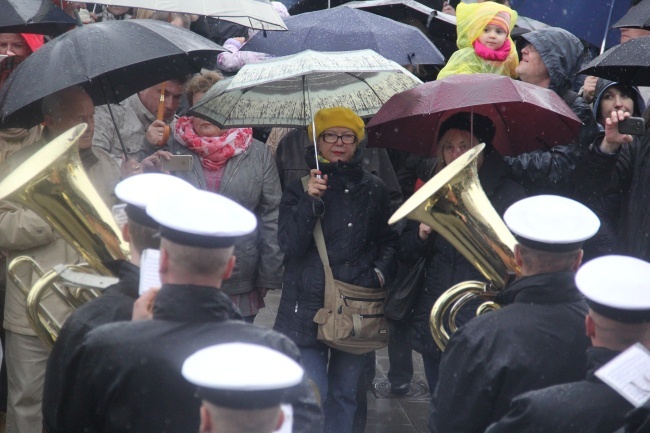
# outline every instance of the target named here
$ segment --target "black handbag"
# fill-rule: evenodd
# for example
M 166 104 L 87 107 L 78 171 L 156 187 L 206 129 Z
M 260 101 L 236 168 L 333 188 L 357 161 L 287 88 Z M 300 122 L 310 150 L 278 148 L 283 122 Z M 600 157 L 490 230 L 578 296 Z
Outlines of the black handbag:
M 407 318 L 413 311 L 420 294 L 425 273 L 426 257 L 422 256 L 416 262 L 405 277 L 394 284 L 391 290 L 389 290 L 384 310 L 385 316 L 392 320 L 398 321 Z

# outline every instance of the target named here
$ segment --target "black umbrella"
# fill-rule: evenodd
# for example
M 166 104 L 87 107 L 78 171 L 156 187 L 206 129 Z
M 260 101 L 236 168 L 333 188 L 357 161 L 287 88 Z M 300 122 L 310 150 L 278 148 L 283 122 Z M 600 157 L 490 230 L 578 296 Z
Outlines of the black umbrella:
M 650 36 L 647 36 L 631 40 L 623 44 L 613 47 L 594 59 L 579 73 L 603 78 L 623 84 L 641 86 L 650 86 Z
M 611 28 L 650 28 L 650 0 L 644 0 L 635 6 L 629 9 L 629 11 L 618 21 Z
M 53 35 L 58 35 L 70 29 L 76 25 L 76 21 L 62 10 L 54 6 L 51 0 L 24 0 L 20 1 L 0 0 L 0 32 L 5 33 L 29 33 Z
M 44 97 L 71 86 L 80 85 L 87 91 L 96 105 L 119 102 L 141 90 L 161 82 L 215 66 L 217 54 L 223 51 L 222 47 L 188 30 L 155 20 L 123 20 L 98 23 L 77 28 L 56 38 L 28 57 L 11 75 L 0 92 L 0 126 L 5 127 L 30 127 L 41 122 L 43 118 L 40 106 Z
M 331 9 L 307 13 L 284 19 L 288 31 L 265 34 L 257 33 L 242 49 L 246 50 L 262 52 L 277 56 L 291 55 L 308 49 L 316 51 L 349 51 L 365 49 L 371 49 L 381 55 L 402 65 L 435 64 L 444 64 L 444 57 L 431 41 L 417 28 L 377 15 L 357 9 L 342 6 Z

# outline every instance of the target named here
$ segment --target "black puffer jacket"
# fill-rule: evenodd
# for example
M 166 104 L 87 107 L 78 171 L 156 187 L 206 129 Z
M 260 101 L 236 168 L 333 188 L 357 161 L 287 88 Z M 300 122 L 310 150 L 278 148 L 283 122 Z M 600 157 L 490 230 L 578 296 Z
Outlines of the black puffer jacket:
M 400 254 L 405 262 L 411 262 L 422 254 L 426 254 L 428 258 L 422 293 L 411 320 L 413 333 L 412 337 L 414 349 L 421 353 L 440 353 L 429 331 L 429 315 L 435 302 L 441 294 L 454 285 L 461 282 L 471 280 L 485 281 L 485 279 L 468 260 L 463 257 L 446 239 L 434 232 L 426 241 L 422 241 L 418 234 L 419 222 L 410 221 L 400 239 Z M 498 214 L 502 215 L 511 204 L 525 197 L 522 187 L 506 177 L 506 168 L 499 154 L 492 150 L 487 154 L 479 172 L 479 179 L 486 194 Z M 473 317 L 476 308 L 463 308 L 456 323 L 465 323 Z
M 293 180 L 286 188 L 283 194 L 280 207 L 278 238 L 281 250 L 285 253 L 285 267 L 282 296 L 274 328 L 290 337 L 299 345 L 304 346 L 317 344 L 317 324 L 313 322 L 314 315 L 324 305 L 324 270 L 314 241 L 313 230 L 319 215 L 323 214 L 321 221 L 329 259 L 335 279 L 356 285 L 371 288 L 380 288 L 375 267 L 381 270 L 387 284 L 391 281 L 396 270 L 396 256 L 397 232 L 387 224 L 390 214 L 390 200 L 385 184 L 377 177 L 361 169 L 361 152 L 357 152 L 350 163 L 320 164 L 320 170 L 328 176 L 328 188 L 320 201 L 309 196 L 304 190 L 300 179 Z M 313 155 L 310 151 L 307 157 L 308 164 L 313 165 Z

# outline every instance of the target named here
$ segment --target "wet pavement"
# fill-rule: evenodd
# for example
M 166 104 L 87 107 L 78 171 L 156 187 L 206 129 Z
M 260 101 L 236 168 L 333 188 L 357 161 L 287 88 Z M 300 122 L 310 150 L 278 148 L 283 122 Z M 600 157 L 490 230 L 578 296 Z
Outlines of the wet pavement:
M 408 395 L 398 397 L 390 394 L 390 386 L 386 376 L 389 368 L 387 348 L 377 352 L 376 361 L 376 372 L 372 390 L 368 390 L 368 418 L 365 433 L 426 433 L 429 401 L 430 398 L 424 375 L 421 357 L 415 351 L 413 356 L 414 366 L 414 375 Z M 270 291 L 266 298 L 267 308 L 263 309 L 254 322 L 259 325 L 271 327 L 275 319 L 281 291 Z

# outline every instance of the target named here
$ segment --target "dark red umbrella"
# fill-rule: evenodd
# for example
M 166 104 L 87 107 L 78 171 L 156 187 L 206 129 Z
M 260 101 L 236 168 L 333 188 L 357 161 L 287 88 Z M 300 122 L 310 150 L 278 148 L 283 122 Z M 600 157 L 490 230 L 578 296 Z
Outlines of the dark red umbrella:
M 425 83 L 407 91 L 395 95 L 389 99 L 372 119 L 367 128 L 370 146 L 397 149 L 425 156 L 435 156 L 437 149 L 436 139 L 440 124 L 450 116 L 459 112 L 472 112 L 489 117 L 495 123 L 496 133 L 493 144 L 497 151 L 504 156 L 514 156 L 527 152 L 560 144 L 575 143 L 582 123 L 565 102 L 553 91 L 503 76 L 491 74 L 453 75 L 441 80 Z

